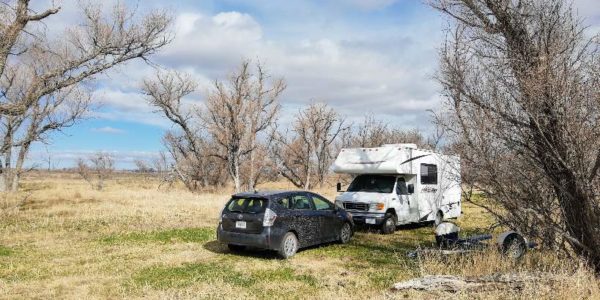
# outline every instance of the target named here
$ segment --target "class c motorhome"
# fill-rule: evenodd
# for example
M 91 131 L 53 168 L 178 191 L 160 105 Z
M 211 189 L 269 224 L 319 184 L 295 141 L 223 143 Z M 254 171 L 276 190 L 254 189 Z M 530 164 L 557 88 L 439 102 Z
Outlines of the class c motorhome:
M 336 197 L 336 204 L 351 212 L 355 223 L 381 226 L 383 233 L 393 233 L 397 225 L 433 221 L 440 223 L 443 219 L 455 218 L 461 215 L 460 161 L 458 157 L 445 155 L 417 148 L 416 144 L 391 144 L 373 148 L 349 148 L 341 150 L 333 166 L 333 172 L 340 174 L 349 174 L 355 177 L 346 191 L 341 192 L 341 186 L 338 182 L 338 192 L 342 193 Z

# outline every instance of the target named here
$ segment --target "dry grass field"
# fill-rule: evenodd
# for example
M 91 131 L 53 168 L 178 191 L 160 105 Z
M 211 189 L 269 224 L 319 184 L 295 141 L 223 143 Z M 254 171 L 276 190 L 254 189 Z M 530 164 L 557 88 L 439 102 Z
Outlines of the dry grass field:
M 435 298 L 569 299 L 600 298 L 599 282 L 587 270 L 576 263 L 558 258 L 553 254 L 533 251 L 520 261 L 511 261 L 494 252 L 457 257 L 427 257 L 419 259 L 406 258 L 407 252 L 419 246 L 428 246 L 433 243 L 432 226 L 401 229 L 392 235 L 384 236 L 373 232 L 359 231 L 348 245 L 331 245 L 306 249 L 287 261 L 277 259 L 272 253 L 256 251 L 236 256 L 214 240 L 218 214 L 230 192 L 194 194 L 177 187 L 169 191 L 158 191 L 156 182 L 143 176 L 121 175 L 108 182 L 105 191 L 95 191 L 74 174 L 31 174 L 25 181 L 21 192 L 2 198 L 0 217 L 0 298 L 12 299 L 27 298 L 200 298 L 338 299 Z M 564 276 L 565 280 L 531 284 L 519 290 L 508 288 L 469 293 L 392 292 L 392 283 L 429 274 L 452 274 L 473 276 L 510 272 L 549 272 Z M 465 213 L 458 221 L 464 231 L 472 233 L 491 224 L 491 218 L 474 206 L 464 205 Z M 290 188 L 285 183 L 268 184 L 262 188 Z M 335 188 L 329 188 L 322 193 L 333 199 Z

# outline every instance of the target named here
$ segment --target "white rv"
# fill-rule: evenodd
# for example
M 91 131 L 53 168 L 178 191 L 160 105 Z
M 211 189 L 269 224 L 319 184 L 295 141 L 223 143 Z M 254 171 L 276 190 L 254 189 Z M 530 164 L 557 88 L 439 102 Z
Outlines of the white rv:
M 373 148 L 360 148 L 342 149 L 333 165 L 334 173 L 350 174 L 355 176 L 348 189 L 336 197 L 336 205 L 344 208 L 352 214 L 355 223 L 377 225 L 382 227 L 382 233 L 393 233 L 397 225 L 431 221 L 439 223 L 444 219 L 460 217 L 461 213 L 460 162 L 458 157 L 444 155 L 427 150 L 417 149 L 416 144 L 391 144 Z M 342 187 L 338 182 L 338 193 Z

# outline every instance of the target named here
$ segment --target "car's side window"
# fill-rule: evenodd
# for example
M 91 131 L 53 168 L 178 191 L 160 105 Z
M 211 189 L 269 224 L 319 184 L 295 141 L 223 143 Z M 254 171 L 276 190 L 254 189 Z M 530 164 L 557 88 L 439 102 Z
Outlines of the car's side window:
M 285 208 L 290 208 L 290 199 L 287 197 L 283 198 L 281 198 L 278 200 L 277 201 L 278 204 Z
M 303 195 L 296 195 L 292 197 L 292 208 L 298 210 L 309 210 L 313 209 L 312 206 L 310 199 L 307 196 Z
M 312 197 L 316 210 L 331 210 L 334 208 L 332 204 L 324 199 L 320 197 L 316 196 L 313 195 Z

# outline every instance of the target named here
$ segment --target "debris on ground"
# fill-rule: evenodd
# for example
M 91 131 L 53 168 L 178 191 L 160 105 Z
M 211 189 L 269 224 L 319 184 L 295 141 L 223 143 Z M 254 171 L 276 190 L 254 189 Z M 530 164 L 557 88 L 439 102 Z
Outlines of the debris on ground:
M 466 277 L 450 275 L 429 275 L 397 283 L 392 288 L 393 291 L 415 290 L 426 291 L 458 292 L 467 290 L 472 291 L 482 291 L 503 288 L 507 288 L 518 289 L 523 288 L 526 284 L 534 282 L 553 282 L 566 279 L 549 273 L 520 273 L 516 274 L 499 274 L 476 277 Z
M 445 255 L 463 254 L 482 250 L 492 245 L 485 242 L 493 239 L 492 234 L 475 235 L 462 238 L 459 235 L 460 229 L 456 224 L 449 222 L 442 222 L 436 227 L 435 234 L 436 243 L 438 248 L 420 249 L 407 253 L 409 257 L 414 258 L 423 253 L 433 253 Z M 525 255 L 528 249 L 535 248 L 536 244 L 527 241 L 525 237 L 514 231 L 508 231 L 499 235 L 495 243 L 499 250 L 506 256 L 514 259 L 518 259 Z

